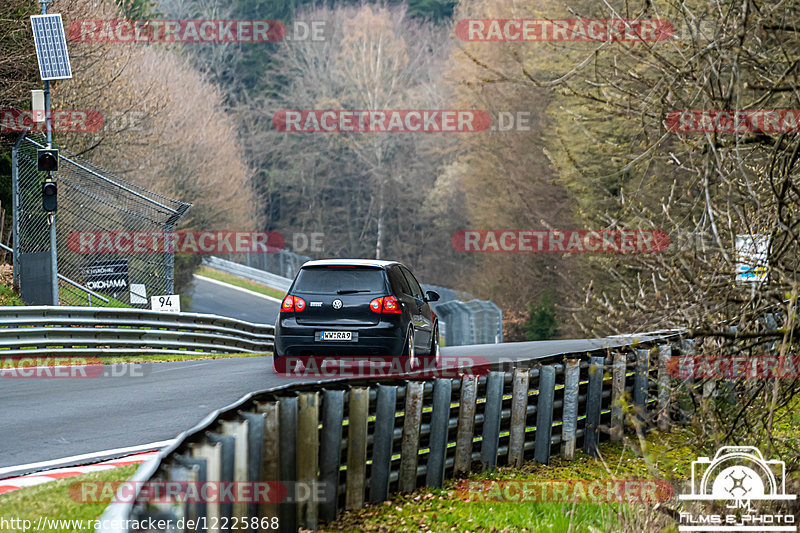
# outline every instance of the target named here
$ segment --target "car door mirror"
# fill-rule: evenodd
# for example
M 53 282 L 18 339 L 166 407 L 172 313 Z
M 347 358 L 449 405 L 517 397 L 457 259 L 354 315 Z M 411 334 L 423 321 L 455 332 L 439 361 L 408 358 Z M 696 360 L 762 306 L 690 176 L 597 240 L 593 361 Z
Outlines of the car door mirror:
M 440 296 L 437 292 L 433 291 L 427 291 L 426 294 L 426 301 L 431 302 L 435 302 L 440 300 Z

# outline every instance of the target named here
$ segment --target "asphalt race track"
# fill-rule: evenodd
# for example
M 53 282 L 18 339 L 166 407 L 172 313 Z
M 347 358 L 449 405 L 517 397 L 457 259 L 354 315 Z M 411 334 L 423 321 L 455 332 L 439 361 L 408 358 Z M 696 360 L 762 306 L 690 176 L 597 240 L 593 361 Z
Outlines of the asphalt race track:
M 192 284 L 192 288 L 187 293 L 191 300 L 189 308 L 183 310 L 196 313 L 213 314 L 234 318 L 251 322 L 273 324 L 281 307 L 279 302 L 254 295 L 250 293 L 195 277 Z

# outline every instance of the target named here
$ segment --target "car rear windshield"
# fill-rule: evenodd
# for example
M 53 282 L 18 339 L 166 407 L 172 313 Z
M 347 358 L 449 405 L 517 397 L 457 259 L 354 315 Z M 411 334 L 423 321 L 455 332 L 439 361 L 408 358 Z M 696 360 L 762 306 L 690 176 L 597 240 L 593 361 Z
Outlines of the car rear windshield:
M 323 294 L 339 294 L 347 292 L 360 293 L 385 293 L 384 273 L 383 269 L 356 267 L 313 267 L 300 269 L 293 291 Z

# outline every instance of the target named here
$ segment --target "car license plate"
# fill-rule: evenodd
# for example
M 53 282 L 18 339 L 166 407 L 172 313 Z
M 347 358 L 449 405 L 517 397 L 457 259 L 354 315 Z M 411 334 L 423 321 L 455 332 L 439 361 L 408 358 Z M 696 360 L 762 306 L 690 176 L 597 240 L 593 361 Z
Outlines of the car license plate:
M 352 341 L 352 332 L 348 331 L 321 331 L 320 334 L 320 341 Z

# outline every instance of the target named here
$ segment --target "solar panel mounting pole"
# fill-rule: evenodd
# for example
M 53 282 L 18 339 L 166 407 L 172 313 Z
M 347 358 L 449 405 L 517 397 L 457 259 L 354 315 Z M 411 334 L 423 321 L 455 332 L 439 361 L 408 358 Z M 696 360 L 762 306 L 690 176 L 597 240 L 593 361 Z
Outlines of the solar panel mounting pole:
M 57 243 L 56 220 L 56 213 L 53 212 L 48 215 L 50 224 L 49 233 L 51 273 L 51 295 L 52 305 L 59 306 L 59 289 L 57 259 Z M 50 80 L 44 80 L 45 113 L 46 131 L 46 141 L 48 149 L 52 148 L 52 120 L 51 107 Z M 47 14 L 47 4 L 52 0 L 40 0 L 42 16 Z M 51 181 L 51 175 L 48 171 L 48 181 Z

